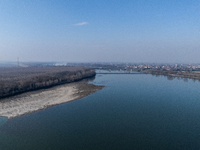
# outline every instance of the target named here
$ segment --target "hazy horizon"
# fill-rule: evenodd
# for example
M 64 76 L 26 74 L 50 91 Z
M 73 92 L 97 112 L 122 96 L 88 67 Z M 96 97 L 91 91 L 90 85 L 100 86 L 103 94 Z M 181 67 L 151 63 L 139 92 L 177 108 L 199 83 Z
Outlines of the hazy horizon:
M 108 1 L 104 0 L 99 1 L 95 0 L 84 1 L 80 0 L 75 1 L 69 0 L 58 0 L 60 1 L 47 0 L 39 1 L 41 0 L 30 1 L 10 0 L 8 1 L 0 0 L 0 53 L 0 61 L 17 61 L 18 56 L 22 62 L 63 62 L 134 62 L 161 63 L 200 63 L 199 57 L 200 55 L 200 0 L 164 1 L 152 1 L 148 0 L 134 1 L 127 0 L 123 1 L 117 0 L 112 0 Z

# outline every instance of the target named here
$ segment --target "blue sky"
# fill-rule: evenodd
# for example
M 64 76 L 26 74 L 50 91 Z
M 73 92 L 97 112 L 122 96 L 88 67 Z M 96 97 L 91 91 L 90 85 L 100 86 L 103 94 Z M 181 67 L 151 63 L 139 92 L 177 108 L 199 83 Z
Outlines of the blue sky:
M 163 62 L 172 63 L 200 63 L 200 0 L 122 0 L 33 0 L 0 0 L 0 60 L 14 61 L 19 57 L 21 61 L 56 61 L 79 62 L 140 62 L 159 63 Z

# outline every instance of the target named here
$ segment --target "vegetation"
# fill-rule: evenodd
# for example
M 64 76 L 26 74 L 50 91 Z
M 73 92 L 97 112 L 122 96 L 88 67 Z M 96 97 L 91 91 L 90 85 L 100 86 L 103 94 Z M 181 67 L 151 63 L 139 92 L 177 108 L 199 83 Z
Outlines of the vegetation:
M 95 71 L 92 69 L 84 67 L 30 67 L 26 68 L 0 68 L 0 98 L 9 96 L 21 93 L 28 91 L 33 90 L 50 87 L 55 85 L 77 81 L 84 78 L 90 77 L 95 75 Z

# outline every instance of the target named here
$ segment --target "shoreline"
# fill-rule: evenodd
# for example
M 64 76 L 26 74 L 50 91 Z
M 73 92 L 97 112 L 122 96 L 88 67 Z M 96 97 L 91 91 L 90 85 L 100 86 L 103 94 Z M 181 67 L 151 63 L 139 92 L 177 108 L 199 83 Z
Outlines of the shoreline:
M 103 86 L 99 86 L 92 84 L 88 84 L 86 79 L 81 81 L 75 82 L 59 85 L 51 88 L 28 92 L 18 95 L 6 98 L 1 99 L 0 102 L 0 116 L 2 117 L 6 117 L 9 119 L 16 117 L 17 117 L 31 113 L 37 111 L 49 108 L 50 107 L 64 103 L 82 98 L 91 94 L 103 88 Z
M 200 74 L 198 74 L 194 72 L 178 71 L 179 72 L 171 71 L 155 70 L 144 70 L 140 72 L 145 74 L 160 75 L 173 77 L 177 77 L 189 79 L 198 80 L 200 81 Z

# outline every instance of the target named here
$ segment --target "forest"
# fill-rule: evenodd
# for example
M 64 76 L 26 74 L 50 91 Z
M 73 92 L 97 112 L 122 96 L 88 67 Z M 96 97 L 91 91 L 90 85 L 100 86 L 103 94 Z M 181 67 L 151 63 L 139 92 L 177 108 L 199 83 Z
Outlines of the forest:
M 71 67 L 61 66 L 59 67 L 34 67 L 20 68 L 22 67 L 14 68 L 0 68 L 0 98 L 6 97 L 26 92 L 43 88 L 46 88 L 61 84 L 68 83 L 90 77 L 95 76 L 95 70 L 89 68 L 83 67 Z

